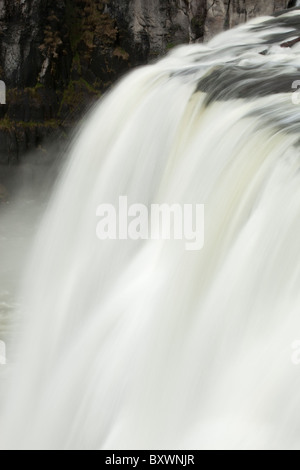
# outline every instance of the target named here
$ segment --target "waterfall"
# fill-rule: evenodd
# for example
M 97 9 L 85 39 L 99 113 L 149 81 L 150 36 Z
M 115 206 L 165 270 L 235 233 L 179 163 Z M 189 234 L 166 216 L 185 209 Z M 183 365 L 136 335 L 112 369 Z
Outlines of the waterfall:
M 299 449 L 300 421 L 298 350 L 300 335 L 300 262 L 300 162 L 299 158 L 300 88 L 300 11 L 295 9 L 273 17 L 263 17 L 220 35 L 207 44 L 179 47 L 157 63 L 136 70 L 120 82 L 92 111 L 74 141 L 67 164 L 43 221 L 23 286 L 23 331 L 11 377 L 0 421 L 0 448 L 8 449 Z M 99 240 L 96 235 L 98 204 L 118 205 L 120 196 L 127 196 L 129 204 L 205 204 L 205 239 L 202 251 L 185 250 L 185 240 Z

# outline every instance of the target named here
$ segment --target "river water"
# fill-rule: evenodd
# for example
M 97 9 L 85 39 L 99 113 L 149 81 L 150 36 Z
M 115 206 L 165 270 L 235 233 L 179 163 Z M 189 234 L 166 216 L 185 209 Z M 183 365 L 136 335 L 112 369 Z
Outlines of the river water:
M 14 328 L 15 318 L 19 303 L 17 299 L 17 295 L 22 277 L 23 271 L 30 252 L 32 240 L 36 232 L 38 215 L 40 211 L 36 201 L 24 199 L 22 202 L 18 201 L 0 205 L 0 257 L 1 261 L 0 272 L 0 338 L 4 341 L 8 340 L 11 332 Z
M 0 203 L 0 326 L 0 340 L 5 342 L 7 346 L 7 360 L 9 366 L 11 357 L 10 345 L 14 334 L 18 334 L 20 322 L 21 285 L 32 248 L 33 243 L 39 228 L 41 219 L 46 210 L 52 187 L 55 177 L 53 168 L 57 166 L 54 161 L 51 165 L 44 165 L 37 167 L 29 163 L 15 168 L 0 168 L 0 183 L 6 190 L 6 194 Z M 1 373 L 4 369 L 0 368 Z

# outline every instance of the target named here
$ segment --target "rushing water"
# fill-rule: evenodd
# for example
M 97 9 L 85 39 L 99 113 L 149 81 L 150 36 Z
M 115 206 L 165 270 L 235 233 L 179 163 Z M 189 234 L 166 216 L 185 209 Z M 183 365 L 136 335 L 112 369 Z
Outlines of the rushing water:
M 5 342 L 6 346 L 4 355 L 10 359 L 6 366 L 2 366 L 2 346 L 0 343 L 0 410 L 3 403 L 3 399 L 2 395 L 4 386 L 10 369 L 10 364 L 14 359 L 14 354 L 12 346 L 22 332 L 20 311 L 21 301 L 20 296 L 16 294 L 20 289 L 25 266 L 29 256 L 34 238 L 38 229 L 40 216 L 42 211 L 45 206 L 42 202 L 30 198 L 26 195 L 22 193 L 22 198 L 5 203 L 0 204 L 0 316 L 0 341 Z
M 197 448 L 256 449 L 300 448 L 299 400 L 300 370 L 292 361 L 292 343 L 300 338 L 300 274 L 299 251 L 300 229 L 300 184 L 299 143 L 300 101 L 293 84 L 300 76 L 300 11 L 294 10 L 274 18 L 263 18 L 221 35 L 208 44 L 182 47 L 157 64 L 138 70 L 125 79 L 96 108 L 75 141 L 67 167 L 46 215 L 24 283 L 22 313 L 26 327 L 12 375 L 12 382 L 1 420 L 1 444 L 2 448 L 127 449 Z M 120 195 L 126 195 L 131 203 L 205 203 L 205 246 L 201 252 L 187 252 L 182 241 L 99 241 L 96 236 L 96 209 L 100 203 L 117 203 Z

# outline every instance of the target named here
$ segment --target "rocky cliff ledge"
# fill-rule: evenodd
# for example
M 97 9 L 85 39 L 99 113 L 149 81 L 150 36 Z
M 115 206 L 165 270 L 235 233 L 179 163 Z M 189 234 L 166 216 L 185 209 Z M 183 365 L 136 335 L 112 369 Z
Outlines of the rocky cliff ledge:
M 272 13 L 293 5 L 294 1 L 276 0 L 114 0 L 0 0 L 0 79 L 7 85 L 7 105 L 0 105 L 0 164 L 15 163 L 29 150 L 37 149 L 37 159 L 45 156 L 45 143 L 49 140 L 59 141 L 79 118 L 87 106 L 97 99 L 117 78 L 134 66 L 146 63 L 164 54 L 177 44 L 207 40 L 217 33 L 259 15 Z

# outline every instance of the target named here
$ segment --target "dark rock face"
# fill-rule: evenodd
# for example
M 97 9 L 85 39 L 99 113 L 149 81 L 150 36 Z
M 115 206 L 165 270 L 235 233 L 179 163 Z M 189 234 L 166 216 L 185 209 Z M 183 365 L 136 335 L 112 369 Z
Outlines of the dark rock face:
M 7 105 L 0 105 L 0 164 L 17 163 L 28 150 L 37 149 L 37 159 L 44 158 L 46 151 L 43 145 L 50 137 L 57 142 L 63 141 L 65 134 L 74 124 L 88 107 L 118 78 L 132 67 L 146 63 L 161 56 L 177 44 L 207 40 L 220 31 L 259 15 L 273 13 L 288 6 L 289 0 L 276 0 L 269 2 L 260 0 L 91 0 L 0 0 L 0 78 L 7 86 Z
M 225 29 L 231 28 L 239 24 L 247 21 L 255 17 L 265 15 L 271 15 L 276 12 L 286 9 L 289 3 L 290 2 L 283 0 L 268 1 L 264 0 L 207 0 L 207 16 L 205 26 L 205 38 L 208 40 Z

